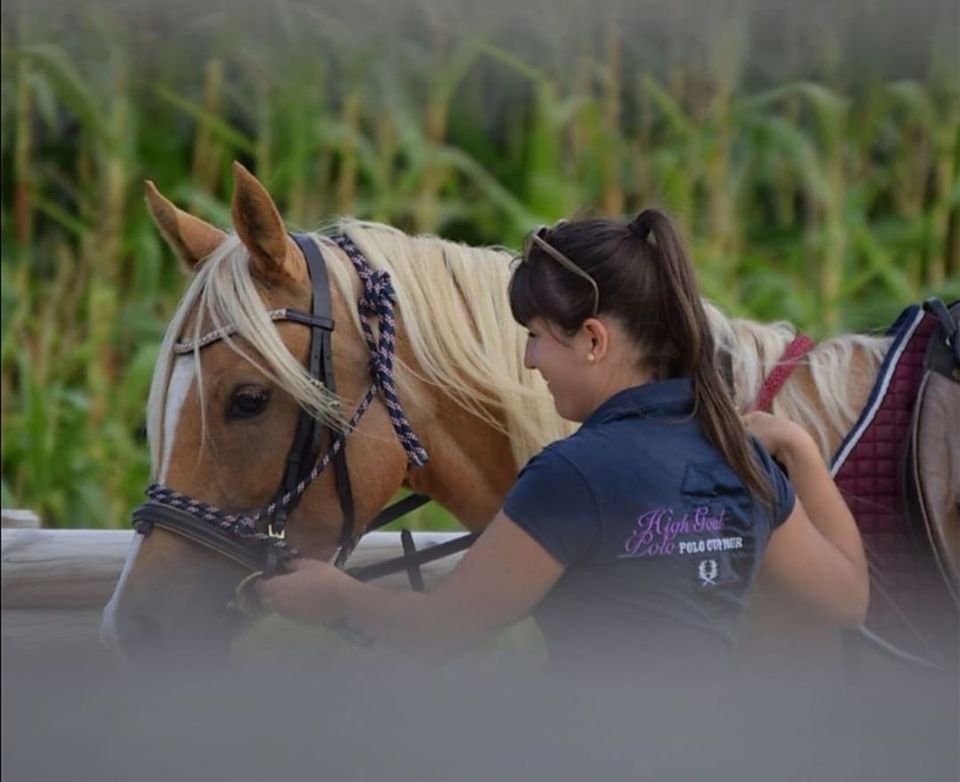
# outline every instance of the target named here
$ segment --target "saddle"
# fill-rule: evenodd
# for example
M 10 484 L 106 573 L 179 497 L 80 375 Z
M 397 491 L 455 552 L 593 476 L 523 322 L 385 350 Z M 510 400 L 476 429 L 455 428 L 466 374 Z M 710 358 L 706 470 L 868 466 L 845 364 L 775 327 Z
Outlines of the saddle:
M 960 533 L 960 400 L 960 355 L 957 332 L 958 303 L 949 312 L 941 302 L 932 300 L 921 306 L 907 307 L 888 332 L 893 339 L 867 403 L 858 420 L 834 456 L 831 471 L 859 526 L 871 569 L 871 602 L 865 627 L 898 646 L 926 656 L 943 657 L 937 651 L 955 646 L 957 618 L 958 540 Z

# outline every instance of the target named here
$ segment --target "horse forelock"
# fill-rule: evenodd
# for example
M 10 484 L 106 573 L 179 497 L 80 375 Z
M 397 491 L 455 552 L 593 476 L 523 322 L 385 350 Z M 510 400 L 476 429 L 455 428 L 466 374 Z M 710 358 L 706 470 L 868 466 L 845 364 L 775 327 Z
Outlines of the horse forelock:
M 269 313 L 269 307 L 259 285 L 251 274 L 249 253 L 236 235 L 230 235 L 201 265 L 180 301 L 164 335 L 153 374 L 148 402 L 147 427 L 154 478 L 162 471 L 171 447 L 170 441 L 177 423 L 165 420 L 180 406 L 170 404 L 170 394 L 180 392 L 172 388 L 176 366 L 192 360 L 199 394 L 203 398 L 202 352 L 198 343 L 205 333 L 230 327 L 233 333 L 219 341 L 294 397 L 301 406 L 332 427 L 343 426 L 336 396 L 315 383 L 301 363 L 289 350 Z M 195 342 L 193 353 L 178 355 L 174 347 L 180 338 Z M 200 405 L 201 442 L 206 442 L 206 405 Z

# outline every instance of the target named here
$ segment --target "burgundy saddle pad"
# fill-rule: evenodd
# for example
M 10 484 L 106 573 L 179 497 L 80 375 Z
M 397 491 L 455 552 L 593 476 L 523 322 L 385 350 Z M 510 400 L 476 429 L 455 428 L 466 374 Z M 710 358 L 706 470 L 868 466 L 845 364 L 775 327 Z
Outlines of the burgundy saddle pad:
M 939 322 L 936 316 L 915 305 L 907 308 L 889 330 L 893 340 L 863 413 L 832 459 L 832 473 L 860 528 L 871 567 L 871 600 L 865 627 L 887 641 L 916 654 L 942 658 L 944 651 L 956 647 L 957 611 L 931 547 L 931 539 L 921 519 L 912 517 L 905 494 L 906 451 L 913 429 L 915 408 L 924 374 L 924 363 L 929 341 Z

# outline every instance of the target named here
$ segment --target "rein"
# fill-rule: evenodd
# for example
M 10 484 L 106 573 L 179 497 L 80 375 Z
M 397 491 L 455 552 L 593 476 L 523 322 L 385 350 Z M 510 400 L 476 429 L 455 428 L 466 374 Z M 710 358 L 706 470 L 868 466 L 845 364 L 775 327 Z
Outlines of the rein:
M 133 527 L 144 535 L 155 525 L 195 542 L 255 571 L 271 575 L 302 554 L 285 540 L 286 519 L 311 484 L 333 463 L 343 519 L 334 565 L 342 568 L 360 538 L 353 529 L 353 503 L 344 450 L 346 440 L 380 391 L 392 425 L 407 456 L 409 467 L 423 467 L 429 457 L 410 425 L 397 394 L 393 378 L 396 326 L 394 307 L 396 298 L 388 272 L 372 269 L 357 246 L 343 234 L 331 239 L 349 258 L 360 279 L 363 289 L 358 303 L 363 333 L 369 349 L 371 385 L 341 432 L 328 431 L 329 445 L 321 457 L 316 458 L 325 428 L 302 409 L 278 497 L 260 511 L 249 515 L 232 513 L 154 482 L 146 490 L 148 500 L 133 512 Z M 334 393 L 331 337 L 334 328 L 327 275 L 323 258 L 314 240 L 304 235 L 290 234 L 306 258 L 313 292 L 311 313 L 285 309 L 268 312 L 269 318 L 308 325 L 312 331 L 308 368 L 313 379 Z M 357 570 L 357 577 L 366 580 L 406 570 L 415 586 L 419 578 L 419 565 L 443 555 L 430 549 L 416 553 L 411 542 L 404 557 Z M 410 495 L 384 510 L 364 530 L 369 532 L 430 501 L 423 495 Z M 173 352 L 185 354 L 229 337 L 237 328 L 230 325 L 218 328 L 193 342 L 177 341 Z M 476 536 L 466 535 L 452 542 L 460 545 L 446 554 L 466 548 Z M 377 319 L 377 335 L 369 321 Z

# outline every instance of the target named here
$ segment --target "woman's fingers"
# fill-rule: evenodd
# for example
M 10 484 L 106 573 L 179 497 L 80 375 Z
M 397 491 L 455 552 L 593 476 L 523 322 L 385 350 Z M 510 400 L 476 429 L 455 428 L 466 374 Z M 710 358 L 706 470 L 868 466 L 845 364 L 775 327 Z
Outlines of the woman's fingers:
M 793 449 L 807 447 L 808 442 L 813 442 L 811 436 L 798 424 L 782 416 L 777 416 L 764 412 L 754 411 L 741 416 L 745 427 L 764 447 L 771 455 L 782 460 L 785 453 Z
M 296 561 L 288 573 L 258 580 L 255 587 L 261 603 L 267 609 L 299 621 L 323 621 L 338 614 L 336 595 L 337 580 L 344 577 L 340 571 L 324 562 L 304 559 Z
M 252 586 L 259 602 L 260 606 L 267 612 L 275 612 L 275 608 L 272 596 L 272 588 L 268 579 L 264 578 L 259 578 Z

